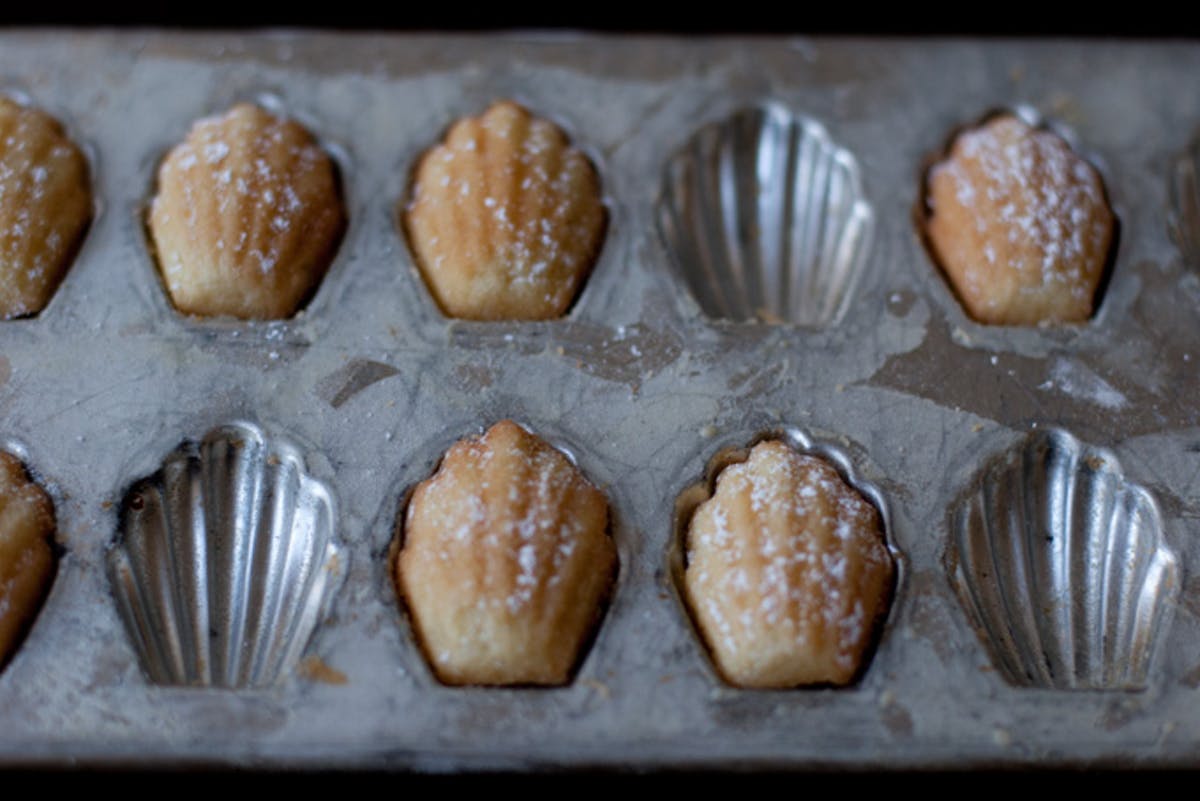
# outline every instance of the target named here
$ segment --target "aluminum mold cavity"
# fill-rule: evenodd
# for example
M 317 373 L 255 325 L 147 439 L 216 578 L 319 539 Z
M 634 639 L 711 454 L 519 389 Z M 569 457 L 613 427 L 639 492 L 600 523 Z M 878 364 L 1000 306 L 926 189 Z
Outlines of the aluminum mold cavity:
M 166 458 L 158 472 L 133 484 L 120 508 L 118 539 L 109 554 L 109 572 L 118 606 L 146 673 L 154 683 L 242 688 L 269 686 L 279 681 L 295 663 L 344 575 L 345 559 L 334 541 L 335 505 L 329 488 L 305 473 L 303 457 L 292 445 L 269 438 L 256 426 L 238 422 L 211 430 L 198 445 L 186 444 Z
M 1149 492 L 1125 479 L 1117 459 L 1108 451 L 1087 446 L 1061 430 L 1033 431 L 1007 455 L 986 467 L 975 490 L 962 498 L 952 514 L 952 540 L 947 556 L 951 578 L 972 621 L 990 651 L 995 665 L 1013 685 L 1063 689 L 1140 689 L 1146 686 L 1148 668 L 1156 643 L 1167 627 L 1168 613 L 1180 588 L 1176 556 L 1165 546 L 1159 509 Z
M 797 115 L 776 103 L 739 111 L 723 121 L 702 128 L 668 163 L 657 210 L 660 228 L 678 270 L 705 314 L 711 318 L 790 323 L 814 329 L 829 327 L 841 317 L 865 268 L 874 226 L 874 214 L 864 195 L 858 164 L 849 152 L 836 146 L 819 123 Z

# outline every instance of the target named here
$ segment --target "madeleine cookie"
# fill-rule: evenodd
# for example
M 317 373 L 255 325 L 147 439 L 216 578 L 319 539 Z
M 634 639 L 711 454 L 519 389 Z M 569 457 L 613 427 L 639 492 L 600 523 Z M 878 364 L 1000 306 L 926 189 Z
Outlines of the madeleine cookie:
M 1057 135 L 1031 126 L 1011 115 L 1001 115 L 957 136 L 947 158 L 933 167 L 928 176 L 926 234 L 934 255 L 971 317 L 983 323 L 1017 325 L 1086 321 L 1092 314 L 1096 291 L 1105 268 L 1113 238 L 1114 221 L 1099 174 Z
M 554 123 L 535 117 L 514 102 L 496 102 L 481 117 L 461 119 L 448 131 L 443 142 L 425 154 L 416 169 L 411 201 L 403 217 L 417 265 L 438 305 L 448 316 L 479 320 L 540 320 L 563 316 L 574 300 L 598 255 L 607 220 L 596 171 L 586 155 L 570 145 L 566 136 Z
M 184 141 L 170 152 L 158 171 L 158 190 L 151 206 L 148 223 L 163 281 L 177 310 L 202 317 L 226 315 L 246 319 L 289 318 L 316 289 L 334 255 L 346 223 L 335 163 L 304 127 L 251 104 L 239 104 L 223 115 L 197 121 Z
M 36 314 L 44 308 L 65 274 L 93 215 L 93 209 L 87 160 L 54 118 L 39 110 L 22 106 L 0 95 L 0 320 Z
M 37 613 L 49 587 L 54 570 L 55 558 L 51 542 L 55 528 L 55 520 L 52 502 L 43 490 L 29 478 L 19 460 L 7 453 L 0 451 L 0 669 L 4 666 Z
M 459 441 L 447 452 L 437 473 L 417 487 L 406 511 L 402 546 L 394 567 L 398 593 L 407 603 L 415 630 L 436 676 L 445 684 L 525 685 L 565 684 L 590 633 L 596 625 L 616 567 L 616 548 L 608 533 L 607 500 L 564 455 L 511 421 L 502 421 L 481 437 Z
M 842 480 L 834 468 L 819 458 L 801 455 L 779 440 L 756 444 L 745 462 L 729 466 L 719 474 L 715 494 L 694 512 L 687 535 L 686 595 L 695 620 L 721 674 L 733 685 L 758 688 L 780 688 L 816 684 L 844 685 L 855 678 L 889 604 L 895 571 L 876 508 Z

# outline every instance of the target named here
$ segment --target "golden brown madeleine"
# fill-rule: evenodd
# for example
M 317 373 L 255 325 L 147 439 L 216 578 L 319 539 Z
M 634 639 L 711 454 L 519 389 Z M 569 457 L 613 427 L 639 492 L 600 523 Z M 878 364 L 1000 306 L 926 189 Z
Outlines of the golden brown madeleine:
M 0 451 L 0 669 L 4 666 L 39 609 L 54 572 L 54 553 L 51 542 L 55 528 L 53 505 L 46 493 L 28 477 L 20 461 L 7 453 Z
M 399 594 L 406 600 L 416 632 L 438 679 L 447 684 L 561 684 L 567 681 L 583 644 L 596 623 L 616 567 L 615 546 L 607 531 L 608 511 L 606 499 L 561 453 L 511 421 L 501 421 L 481 437 L 461 440 L 449 449 L 437 473 L 417 487 L 408 506 L 395 576 Z
M 1086 321 L 1092 315 L 1094 299 L 1112 244 L 1114 221 L 1099 174 L 1055 134 L 1034 128 L 1012 115 L 1000 115 L 977 128 L 963 132 L 955 139 L 948 157 L 929 171 L 926 198 L 927 213 L 926 232 L 933 253 L 971 317 L 983 323 L 1014 325 Z
M 172 150 L 159 168 L 157 193 L 150 209 L 149 226 L 162 276 L 174 304 L 181 312 L 203 316 L 225 315 L 247 319 L 289 318 L 314 291 L 332 260 L 346 224 L 335 163 L 302 125 L 250 104 L 239 104 L 223 115 L 198 120 L 182 143 Z
M 404 220 L 418 267 L 439 306 L 448 316 L 479 320 L 538 320 L 559 317 L 567 312 L 598 255 L 607 221 L 595 168 L 554 123 L 534 116 L 514 102 L 495 102 L 481 117 L 458 120 L 439 145 L 424 154 L 415 172 L 413 195 Z
M 0 95 L 0 320 L 38 313 L 45 307 L 65 274 L 92 217 L 93 208 L 87 160 L 56 119 L 39 110 L 22 106 Z
M 842 480 L 834 468 L 819 458 L 801 455 L 781 441 L 764 441 L 753 448 L 747 461 L 727 467 L 719 475 L 715 495 L 696 509 L 687 534 L 686 595 L 699 629 L 721 674 L 733 685 L 760 688 L 781 688 L 814 684 L 844 685 L 854 679 L 890 602 L 894 570 L 876 508 Z

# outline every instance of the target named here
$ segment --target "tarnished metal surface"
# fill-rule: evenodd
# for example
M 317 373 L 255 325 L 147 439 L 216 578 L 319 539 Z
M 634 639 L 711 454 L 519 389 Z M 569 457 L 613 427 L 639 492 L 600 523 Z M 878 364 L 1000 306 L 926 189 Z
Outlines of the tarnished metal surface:
M 716 320 L 785 322 L 818 329 L 834 322 L 849 302 L 869 252 L 873 214 L 864 197 L 855 157 L 831 142 L 823 127 L 774 104 L 737 113 L 722 123 L 704 128 L 669 163 L 658 210 L 664 239 L 688 288 L 706 314 Z
M 1179 251 L 1199 239 L 1186 201 L 1189 145 L 1200 125 L 1200 46 L 1130 43 L 612 39 L 565 36 L 431 37 L 266 34 L 253 36 L 8 32 L 0 34 L 0 84 L 59 115 L 91 155 L 99 212 L 70 273 L 40 317 L 0 324 L 0 439 L 23 444 L 25 460 L 54 495 L 64 556 L 48 600 L 24 645 L 0 677 L 0 764 L 193 763 L 448 768 L 542 766 L 1142 764 L 1194 765 L 1200 740 L 1200 588 L 1188 575 L 1200 558 L 1194 522 L 1200 513 L 1200 280 Z M 294 670 L 262 690 L 159 686 L 148 679 L 123 625 L 106 568 L 124 495 L 182 442 L 239 419 L 296 444 L 307 472 L 331 489 L 349 572 Z M 572 685 L 552 690 L 444 688 L 433 679 L 398 608 L 385 559 L 398 507 L 451 443 L 503 417 L 514 417 L 568 452 L 610 499 L 621 568 L 608 614 Z M 791 428 L 833 445 L 888 503 L 891 539 L 906 569 L 871 667 L 856 686 L 842 690 L 748 692 L 725 687 L 712 671 L 674 588 L 675 504 L 722 449 Z M 1144 690 L 1077 691 L 1013 686 L 992 663 L 945 569 L 955 503 L 981 484 L 987 465 L 1041 427 L 1057 427 L 1119 459 L 1125 479 L 1146 489 L 1160 507 L 1164 541 L 1182 568 L 1178 603 L 1146 661 Z M 861 278 L 842 312 L 823 328 L 710 321 L 691 297 L 659 230 L 657 211 L 668 163 L 700 129 L 767 102 L 816 122 L 856 160 L 876 228 Z M 566 320 L 527 324 L 452 323 L 440 316 L 416 272 L 397 220 L 413 162 L 453 120 L 500 97 L 514 97 L 560 122 L 597 163 L 612 217 L 596 270 Z M 340 160 L 350 224 L 334 265 L 303 314 L 282 324 L 189 321 L 170 310 L 146 245 L 142 222 L 157 163 L 196 118 L 266 94 L 307 125 Z M 1121 224 L 1118 252 L 1096 316 L 1086 324 L 1050 329 L 987 328 L 969 321 L 922 247 L 912 223 L 926 157 L 990 109 L 1025 105 L 1066 129 L 1101 172 Z
M 337 516 L 328 488 L 305 474 L 301 454 L 290 446 L 267 439 L 255 425 L 229 424 L 208 432 L 194 454 L 185 450 L 169 454 L 159 471 L 132 486 L 122 502 L 119 538 L 109 556 L 109 571 L 117 604 L 148 676 L 156 683 L 246 688 L 273 685 L 293 669 L 345 570 L 332 534 Z
M 952 575 L 965 605 L 993 653 L 997 668 L 1015 685 L 1068 689 L 1144 689 L 1148 668 L 1176 603 L 1179 586 L 1178 560 L 1163 543 L 1160 513 L 1151 494 L 1127 481 L 1113 455 L 1085 446 L 1064 431 L 1045 429 L 1034 432 L 1012 456 L 989 465 L 979 484 L 955 509 L 953 536 L 948 553 Z

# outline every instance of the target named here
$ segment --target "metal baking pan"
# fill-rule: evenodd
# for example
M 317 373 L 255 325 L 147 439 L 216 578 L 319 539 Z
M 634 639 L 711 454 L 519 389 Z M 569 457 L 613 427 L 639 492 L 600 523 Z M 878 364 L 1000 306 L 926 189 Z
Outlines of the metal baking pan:
M 0 765 L 234 765 L 445 769 L 560 767 L 1120 765 L 1194 766 L 1200 738 L 1200 590 L 1190 578 L 1200 506 L 1200 290 L 1196 191 L 1200 48 L 1189 43 L 615 38 L 568 35 L 431 36 L 276 33 L 245 35 L 0 31 L 0 86 L 54 112 L 90 151 L 98 212 L 77 259 L 48 308 L 35 318 L 0 323 L 0 432 L 54 495 L 63 557 L 49 597 L 20 651 L 0 676 Z M 398 507 L 454 440 L 511 416 L 566 450 L 610 499 L 621 570 L 603 622 L 571 685 L 554 689 L 448 688 L 434 681 L 395 598 L 386 561 Z M 856 685 L 842 689 L 745 691 L 723 685 L 695 634 L 676 588 L 677 502 L 720 454 L 776 430 L 833 451 L 885 501 L 903 572 L 872 662 Z M 110 569 L 129 489 L 211 432 L 234 422 L 297 456 L 296 469 L 328 488 L 337 570 L 324 611 L 276 681 L 255 689 L 162 686 L 150 680 L 124 627 Z M 559 122 L 596 162 L 610 209 L 607 236 L 590 281 L 565 319 L 541 323 L 470 323 L 445 320 L 422 284 L 397 219 L 414 161 L 454 119 L 508 96 Z M 158 162 L 196 118 L 264 96 L 304 122 L 339 160 L 350 223 L 336 259 L 310 304 L 292 320 L 267 324 L 188 320 L 172 311 L 160 285 L 141 224 Z M 922 166 L 953 130 L 996 108 L 1027 107 L 1066 131 L 1101 172 L 1121 227 L 1117 252 L 1095 316 L 1083 325 L 1025 329 L 985 327 L 969 320 L 922 246 L 911 211 L 921 198 Z M 695 137 L 747 109 L 815 144 L 855 201 L 839 210 L 864 226 L 848 258 L 831 260 L 840 294 L 809 310 L 750 308 L 751 322 L 724 321 L 679 251 L 677 170 L 706 168 Z M 996 557 L 1004 565 L 1043 564 L 1046 582 L 1024 593 L 1011 575 L 998 603 L 972 538 L 1006 506 L 984 488 L 1002 480 L 1015 491 L 1067 498 L 1029 509 L 1012 527 L 1028 534 L 1064 507 L 1079 511 L 1067 529 L 1099 554 L 1166 554 L 1151 579 L 1152 633 L 1105 652 L 1099 674 L 1077 670 L 1062 651 L 1111 644 L 1095 616 L 1070 614 L 1080 596 L 1123 614 L 1135 591 L 1031 539 Z M 1137 532 L 1115 525 L 1098 498 L 1136 510 Z M 1040 644 L 995 633 L 1024 618 L 1048 638 Z

